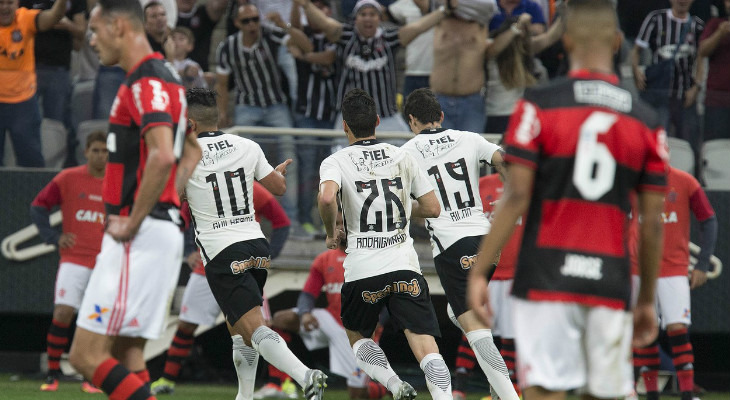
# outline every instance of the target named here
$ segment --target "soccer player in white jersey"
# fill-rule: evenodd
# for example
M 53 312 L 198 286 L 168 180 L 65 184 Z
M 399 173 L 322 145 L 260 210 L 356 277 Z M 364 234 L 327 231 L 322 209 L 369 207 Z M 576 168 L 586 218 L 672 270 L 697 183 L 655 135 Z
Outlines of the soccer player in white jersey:
M 234 348 L 238 347 L 241 356 L 237 371 L 244 390 L 236 397 L 240 400 L 252 399 L 258 355 L 289 375 L 303 388 L 307 399 L 321 400 L 327 376 L 319 370 L 310 369 L 293 355 L 282 338 L 265 324 L 261 310 L 263 289 L 270 264 L 269 246 L 254 215 L 253 196 L 253 179 L 257 180 L 274 195 L 282 195 L 286 189 L 285 179 L 286 169 L 291 160 L 287 160 L 274 169 L 268 162 L 259 145 L 251 140 L 217 130 L 218 113 L 215 92 L 207 89 L 190 89 L 187 94 L 189 123 L 196 134 L 204 155 L 185 188 L 193 219 L 196 239 L 206 271 L 206 276 L 212 292 L 232 330 L 241 336 L 243 340 L 234 340 Z
M 434 339 L 440 332 L 426 282 L 422 275 L 409 230 L 409 217 L 435 217 L 439 215 L 440 208 L 432 187 L 412 156 L 395 146 L 379 142 L 375 136 L 375 129 L 379 122 L 374 100 L 362 89 L 353 89 L 345 95 L 342 104 L 343 128 L 351 145 L 326 158 L 320 166 L 320 189 L 318 204 L 327 234 L 327 245 L 331 250 L 338 247 L 341 235 L 346 235 L 348 244 L 344 264 L 344 283 L 341 290 L 342 298 L 341 318 L 356 357 L 357 365 L 372 378 L 384 385 L 391 391 L 395 400 L 416 398 L 416 391 L 394 372 L 381 348 L 370 338 L 376 326 L 381 309 L 387 306 L 396 325 L 404 330 L 410 346 L 426 377 L 427 386 L 433 399 L 452 399 L 450 374 Z M 336 229 L 338 198 L 341 203 L 345 222 L 343 231 Z M 412 204 L 411 198 L 418 200 Z
M 503 173 L 503 161 L 500 146 L 491 143 L 476 133 L 441 128 L 444 114 L 433 92 L 426 87 L 410 93 L 405 103 L 404 114 L 415 137 L 401 147 L 416 159 L 421 169 L 427 172 L 431 183 L 434 187 L 441 207 L 440 215 L 425 220 L 431 238 L 435 267 L 445 291 L 449 305 L 453 313 L 452 321 L 464 332 L 481 368 L 485 373 L 494 391 L 504 400 L 517 400 L 518 396 L 510 380 L 506 366 L 493 341 L 491 330 L 477 319 L 473 312 L 466 305 L 466 285 L 469 269 L 476 258 L 482 237 L 489 232 L 490 224 L 483 210 L 478 187 L 480 163 L 486 162 L 495 167 L 499 173 Z

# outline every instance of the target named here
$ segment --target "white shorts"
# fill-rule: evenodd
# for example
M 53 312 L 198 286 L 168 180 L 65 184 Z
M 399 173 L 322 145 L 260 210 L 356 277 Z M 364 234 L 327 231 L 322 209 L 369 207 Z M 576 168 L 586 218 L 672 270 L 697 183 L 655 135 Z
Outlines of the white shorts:
M 523 388 L 537 386 L 550 391 L 560 391 L 579 389 L 592 396 L 603 398 L 624 397 L 630 393 L 633 385 L 631 350 L 632 328 L 632 316 L 629 312 L 601 307 L 590 307 L 572 303 L 554 302 L 536 302 L 514 298 L 514 323 L 519 383 Z
M 54 305 L 64 305 L 72 307 L 77 310 L 80 305 L 90 277 L 93 269 L 73 263 L 64 262 L 59 265 L 56 279 L 54 297 Z
M 689 281 L 687 276 L 672 276 L 670 277 L 660 277 L 657 281 L 657 312 L 661 320 L 662 328 L 666 328 L 667 324 L 680 323 L 687 325 L 691 325 L 691 312 L 690 304 L 691 302 Z
M 680 323 L 687 325 L 691 325 L 691 301 L 689 281 L 685 276 L 673 276 L 671 277 L 661 277 L 657 279 L 656 294 L 656 309 L 662 328 L 666 328 L 667 324 Z M 632 308 L 636 305 L 640 283 L 640 278 L 635 275 L 632 278 Z
M 357 365 L 355 356 L 344 328 L 338 324 L 331 314 L 326 309 L 316 308 L 312 310 L 313 316 L 318 320 L 319 328 L 308 332 L 300 327 L 300 335 L 305 345 L 310 351 L 322 348 L 329 347 L 330 361 L 330 370 L 336 374 L 346 378 L 348 387 L 359 388 L 363 388 L 367 387 L 367 376 L 364 371 L 360 370 Z
M 157 339 L 161 335 L 166 314 L 169 310 L 174 288 L 176 287 L 182 261 L 183 243 L 183 236 L 178 226 L 171 222 L 146 217 L 137 234 L 130 243 L 118 243 L 108 234 L 104 235 L 101 248 L 78 314 L 77 326 L 98 334 L 109 336 L 139 337 L 149 339 Z
M 213 326 L 216 320 L 221 311 L 209 286 L 206 277 L 192 272 L 183 295 L 179 320 L 198 325 Z
M 510 339 L 514 338 L 513 318 L 513 299 L 510 293 L 513 283 L 513 279 L 507 280 L 491 280 L 488 285 L 489 287 L 489 299 L 494 315 L 493 319 L 492 332 L 493 336 L 499 336 L 506 339 Z

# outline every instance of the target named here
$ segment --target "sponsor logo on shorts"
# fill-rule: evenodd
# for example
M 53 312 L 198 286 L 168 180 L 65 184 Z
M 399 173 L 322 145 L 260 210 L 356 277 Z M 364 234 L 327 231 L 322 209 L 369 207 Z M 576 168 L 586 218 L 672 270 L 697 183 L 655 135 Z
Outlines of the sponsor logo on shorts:
M 421 294 L 421 289 L 417 279 L 413 278 L 410 282 L 402 281 L 393 282 L 382 289 L 374 292 L 366 291 L 362 291 L 362 297 L 364 301 L 371 304 L 375 304 L 380 300 L 394 293 L 405 293 L 409 294 L 413 297 L 417 297 Z
M 269 269 L 271 260 L 270 257 L 250 257 L 249 259 L 241 261 L 235 261 L 231 263 L 230 267 L 233 274 L 241 274 L 246 270 L 250 268 L 263 269 Z
M 598 280 L 602 279 L 602 259 L 597 257 L 591 257 L 574 254 L 567 254 L 565 260 L 565 264 L 561 267 L 560 271 L 562 275 L 572 277 L 585 279 Z
M 87 318 L 91 320 L 95 320 L 96 322 L 103 323 L 103 318 L 102 320 L 103 315 L 109 311 L 109 308 L 98 306 L 100 305 L 94 305 L 95 312 L 89 315 Z
M 58 293 L 58 297 L 63 298 L 65 296 L 66 292 L 66 290 L 62 288 L 61 288 Z
M 460 259 L 460 264 L 463 270 L 468 270 L 476 263 L 477 259 L 477 255 L 473 255 L 471 256 L 462 256 Z
M 138 320 L 135 318 L 133 318 L 133 319 L 129 324 L 128 326 L 131 327 L 138 327 L 140 326 Z
M 690 318 L 691 312 L 689 308 L 685 308 L 683 314 L 683 318 Z

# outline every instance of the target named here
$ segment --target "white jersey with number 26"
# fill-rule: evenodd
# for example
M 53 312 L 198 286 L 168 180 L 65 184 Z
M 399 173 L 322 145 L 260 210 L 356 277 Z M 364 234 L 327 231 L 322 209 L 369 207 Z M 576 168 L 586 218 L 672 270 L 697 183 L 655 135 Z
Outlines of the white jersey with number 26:
M 490 223 L 483 212 L 478 183 L 480 162 L 485 161 L 491 164 L 492 156 L 501 147 L 489 142 L 477 133 L 447 129 L 434 129 L 421 132 L 401 147 L 415 157 L 422 169 L 427 172 L 429 180 L 434 189 L 441 206 L 441 214 L 436 218 L 427 218 L 427 227 L 431 236 L 433 255 L 435 257 L 459 240 L 467 236 L 483 235 L 489 233 Z
M 409 231 L 409 222 L 412 208 L 411 199 L 416 199 L 434 190 L 412 156 L 395 146 L 375 140 L 361 140 L 333 154 L 323 161 L 320 168 L 320 182 L 333 181 L 339 186 L 339 196 L 342 206 L 348 245 L 346 258 L 344 264 L 346 282 L 400 270 L 410 270 L 420 273 L 420 267 Z
M 252 141 L 238 136 L 217 131 L 198 134 L 198 141 L 203 152 L 203 156 L 187 184 L 186 193 L 192 214 L 196 236 L 196 242 L 200 248 L 204 265 L 224 249 L 234 243 L 264 237 L 259 224 L 255 219 L 253 197 L 253 179 L 260 180 L 273 171 L 259 145 Z

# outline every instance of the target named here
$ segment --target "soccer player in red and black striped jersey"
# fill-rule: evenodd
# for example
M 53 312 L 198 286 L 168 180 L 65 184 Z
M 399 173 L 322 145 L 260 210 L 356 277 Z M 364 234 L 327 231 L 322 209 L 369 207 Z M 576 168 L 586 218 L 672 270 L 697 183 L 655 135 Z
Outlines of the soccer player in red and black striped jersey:
M 564 398 L 566 390 L 580 388 L 592 398 L 613 398 L 628 395 L 631 387 L 631 363 L 627 356 L 632 342 L 632 315 L 630 311 L 630 266 L 627 246 L 631 192 L 637 192 L 644 221 L 641 228 L 640 262 L 642 279 L 633 325 L 634 343 L 648 344 L 656 337 L 657 329 L 653 303 L 662 239 L 661 213 L 666 182 L 667 156 L 664 146 L 665 134 L 654 111 L 618 85 L 618 78 L 612 74 L 612 57 L 621 45 L 617 19 L 611 0 L 572 0 L 568 6 L 564 44 L 570 56 L 571 70 L 569 77 L 544 86 L 526 90 L 513 115 L 505 138 L 509 175 L 490 233 L 483 242 L 477 264 L 471 270 L 468 294 L 472 308 L 487 321 L 490 309 L 481 306 L 489 301 L 485 273 L 489 262 L 507 241 L 518 217 L 528 211 L 512 292 L 514 298 L 514 324 L 519 382 L 527 399 Z
M 106 228 L 99 255 L 79 310 L 76 331 L 70 354 L 73 367 L 113 399 L 152 399 L 147 383 L 149 379 L 143 354 L 145 340 L 158 338 L 163 328 L 168 301 L 177 283 L 183 248 L 179 209 L 179 194 L 202 155 L 194 135 L 188 135 L 185 91 L 174 68 L 165 62 L 159 53 L 153 53 L 144 33 L 142 8 L 138 0 L 100 0 L 90 15 L 91 42 L 104 65 L 118 64 L 127 72 L 126 81 L 120 86 L 110 112 L 110 131 L 107 136 L 109 158 L 102 186 L 102 196 L 106 210 Z

